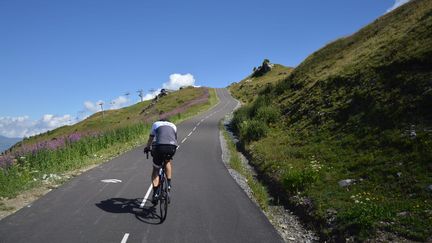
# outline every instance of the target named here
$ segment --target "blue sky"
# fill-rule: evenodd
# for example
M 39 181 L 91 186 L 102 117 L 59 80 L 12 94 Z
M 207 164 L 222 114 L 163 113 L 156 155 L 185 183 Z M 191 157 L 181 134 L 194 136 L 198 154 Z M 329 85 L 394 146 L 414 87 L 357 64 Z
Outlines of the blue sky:
M 0 0 L 0 80 L 1 86 L 0 135 L 12 136 L 27 136 L 73 122 L 96 111 L 98 101 L 105 101 L 105 108 L 111 108 L 110 103 L 115 100 L 114 108 L 132 104 L 138 101 L 137 90 L 142 89 L 146 92 L 163 87 L 176 87 L 180 83 L 216 87 L 224 87 L 245 77 L 267 57 L 272 62 L 294 67 L 313 52 L 335 39 L 351 34 L 406 0 L 335 0 L 323 1 L 319 0 L 217 1 L 189 0 L 147 0 L 143 1 L 79 0 L 70 1 L 54 0 L 27 1 L 17 0 Z

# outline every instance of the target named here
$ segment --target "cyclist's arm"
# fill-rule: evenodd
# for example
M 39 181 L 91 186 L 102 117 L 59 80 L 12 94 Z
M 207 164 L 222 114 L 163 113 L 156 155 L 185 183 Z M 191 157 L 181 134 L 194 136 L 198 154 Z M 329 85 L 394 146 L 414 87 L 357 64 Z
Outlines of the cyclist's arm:
M 147 146 L 146 147 L 150 148 L 151 145 L 153 141 L 154 137 L 155 136 L 151 134 L 150 133 L 149 138 L 147 142 Z
M 145 147 L 150 148 L 150 146 L 151 146 L 154 139 L 157 127 L 156 123 L 153 123 L 150 133 L 149 138 L 147 142 L 147 146 Z

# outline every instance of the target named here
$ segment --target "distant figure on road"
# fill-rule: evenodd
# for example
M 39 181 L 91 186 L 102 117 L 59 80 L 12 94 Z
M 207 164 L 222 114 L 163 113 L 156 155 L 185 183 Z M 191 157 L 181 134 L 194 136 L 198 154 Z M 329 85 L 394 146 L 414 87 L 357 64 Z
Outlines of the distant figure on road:
M 178 145 L 177 138 L 177 129 L 175 125 L 166 119 L 160 119 L 154 123 L 153 123 L 147 144 L 144 150 L 145 154 L 150 151 L 153 158 L 152 185 L 153 183 L 153 201 L 154 203 L 158 195 L 156 195 L 157 190 L 156 190 L 159 184 L 159 179 L 158 174 L 159 170 L 165 161 L 166 176 L 167 174 L 168 189 L 171 189 L 172 167 L 172 159 L 176 151 Z

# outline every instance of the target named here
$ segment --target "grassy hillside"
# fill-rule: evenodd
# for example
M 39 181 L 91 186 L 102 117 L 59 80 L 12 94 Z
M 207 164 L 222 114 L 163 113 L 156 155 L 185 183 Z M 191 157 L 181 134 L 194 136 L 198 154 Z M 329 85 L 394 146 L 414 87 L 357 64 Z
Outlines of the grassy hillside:
M 244 103 L 248 103 L 252 101 L 259 92 L 269 84 L 273 84 L 284 79 L 291 73 L 293 69 L 279 64 L 274 64 L 273 68 L 262 76 L 255 77 L 252 75 L 250 75 L 241 81 L 230 85 L 229 89 L 232 95 Z
M 32 143 L 66 136 L 78 132 L 82 134 L 93 133 L 103 133 L 115 129 L 145 122 L 149 122 L 158 118 L 160 114 L 164 116 L 169 116 L 173 119 L 180 119 L 188 114 L 181 114 L 195 106 L 199 106 L 203 103 L 207 103 L 209 95 L 207 88 L 185 88 L 162 97 L 156 105 L 151 105 L 152 100 L 144 101 L 121 109 L 104 111 L 104 115 L 100 112 L 96 113 L 84 120 L 71 126 L 64 126 L 40 135 L 32 137 L 24 142 L 28 143 Z M 175 109 L 183 107 L 187 108 L 175 113 Z M 197 100 L 201 100 L 203 102 L 196 104 L 192 104 Z
M 256 100 L 237 111 L 234 118 L 234 126 L 253 162 L 269 182 L 293 205 L 307 214 L 319 227 L 323 237 L 342 238 L 353 234 L 357 239 L 373 238 L 375 232 L 389 232 L 417 240 L 432 240 L 432 130 L 432 1 L 414 0 L 378 19 L 351 36 L 339 39 L 312 54 L 285 79 L 264 90 Z M 231 93 L 240 97 L 238 88 Z
M 155 105 L 148 101 L 143 102 L 118 110 L 106 111 L 104 115 L 100 112 L 95 114 L 79 123 L 72 126 L 66 126 L 28 139 L 14 146 L 12 150 L 0 156 L 0 206 L 2 198 L 15 196 L 24 190 L 49 183 L 51 179 L 59 183 L 68 179 L 67 173 L 93 164 L 103 162 L 147 141 L 151 123 L 160 117 L 169 117 L 171 121 L 177 123 L 202 111 L 206 110 L 217 103 L 217 96 L 214 89 L 200 88 L 186 88 L 161 97 Z

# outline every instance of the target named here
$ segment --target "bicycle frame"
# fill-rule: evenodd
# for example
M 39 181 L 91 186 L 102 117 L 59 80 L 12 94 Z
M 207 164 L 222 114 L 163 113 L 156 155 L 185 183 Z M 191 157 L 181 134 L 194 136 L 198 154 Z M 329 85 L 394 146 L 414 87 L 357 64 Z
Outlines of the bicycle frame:
M 168 205 L 170 202 L 170 193 L 168 189 L 168 183 L 166 177 L 166 165 L 169 160 L 165 160 L 162 165 L 159 169 L 158 174 L 159 179 L 159 183 L 157 187 L 157 194 L 159 195 L 157 200 L 159 203 L 160 212 L 161 218 L 161 223 L 165 220 L 167 215 Z M 148 151 L 147 153 L 147 160 L 148 158 Z

